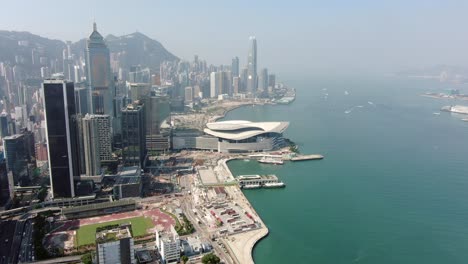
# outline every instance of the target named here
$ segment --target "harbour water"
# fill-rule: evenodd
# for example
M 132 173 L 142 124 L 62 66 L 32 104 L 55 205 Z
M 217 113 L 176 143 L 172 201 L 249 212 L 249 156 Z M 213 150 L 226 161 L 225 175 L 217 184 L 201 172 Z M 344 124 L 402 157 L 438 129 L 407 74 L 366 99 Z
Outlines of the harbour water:
M 405 79 L 393 77 L 365 78 L 351 77 L 318 77 L 294 78 L 284 81 L 297 89 L 297 100 L 290 105 L 243 107 L 228 113 L 225 120 L 242 119 L 254 121 L 291 121 L 285 136 L 296 142 L 303 153 L 319 153 L 325 156 L 323 160 L 292 163 L 288 162 L 281 166 L 258 163 L 254 161 L 236 160 L 228 163 L 234 175 L 249 174 L 275 174 L 288 186 L 284 189 L 267 189 L 245 190 L 245 194 L 270 230 L 270 234 L 255 247 L 254 256 L 256 263 L 381 263 L 468 263 L 468 123 L 460 121 L 463 116 L 446 113 L 434 115 L 443 106 L 454 102 L 418 96 L 426 92 L 441 92 L 451 88 L 458 88 L 464 92 L 468 91 L 466 86 L 459 87 L 430 80 Z

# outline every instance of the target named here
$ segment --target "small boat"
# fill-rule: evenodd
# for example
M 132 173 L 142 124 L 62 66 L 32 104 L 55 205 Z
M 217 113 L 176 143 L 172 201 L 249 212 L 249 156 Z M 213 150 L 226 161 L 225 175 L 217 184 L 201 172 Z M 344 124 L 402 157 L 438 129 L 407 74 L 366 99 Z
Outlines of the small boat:
M 349 92 L 347 91 L 344 92 L 345 95 L 349 95 Z
M 284 162 L 283 161 L 279 159 L 275 159 L 270 157 L 263 157 L 259 160 L 257 161 L 260 163 L 271 164 L 282 165 Z
M 461 121 L 468 122 L 468 118 L 465 118 L 460 120 L 463 120 Z
M 265 188 L 284 188 L 286 185 L 282 182 L 278 182 L 276 183 L 266 183 L 262 186 Z
M 347 110 L 343 113 L 347 114 L 351 113 L 352 110 Z
M 245 159 L 242 161 L 247 162 L 251 161 L 249 160 L 251 159 Z
M 440 112 L 434 112 L 433 115 L 440 115 Z

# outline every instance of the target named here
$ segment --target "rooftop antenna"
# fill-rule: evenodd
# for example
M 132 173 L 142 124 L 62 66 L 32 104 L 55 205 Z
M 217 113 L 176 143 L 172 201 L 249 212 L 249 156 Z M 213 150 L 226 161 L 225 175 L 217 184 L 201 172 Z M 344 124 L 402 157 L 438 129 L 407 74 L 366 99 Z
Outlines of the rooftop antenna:
M 95 19 L 95 16 L 93 19 L 93 31 L 97 31 L 97 27 Z

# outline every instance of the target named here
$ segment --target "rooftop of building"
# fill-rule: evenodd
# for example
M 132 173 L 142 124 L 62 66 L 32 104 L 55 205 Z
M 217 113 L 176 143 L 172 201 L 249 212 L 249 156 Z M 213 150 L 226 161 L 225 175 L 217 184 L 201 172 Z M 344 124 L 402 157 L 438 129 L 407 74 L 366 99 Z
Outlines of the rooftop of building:
M 172 224 L 169 230 L 157 231 L 157 236 L 158 234 L 161 240 L 162 241 L 168 243 L 178 242 L 179 240 L 179 236 L 174 227 Z
M 133 103 L 134 104 L 129 104 L 122 109 L 122 111 L 128 112 L 133 111 L 140 111 L 138 110 L 142 109 L 142 105 Z
M 21 134 L 15 134 L 13 135 L 7 136 L 2 139 L 7 140 L 12 140 L 17 139 L 25 135 Z
M 106 226 L 96 230 L 96 242 L 99 243 L 104 243 L 111 242 L 126 238 L 130 238 L 132 237 L 131 230 L 130 231 L 131 225 L 129 224 L 123 224 L 116 226 L 117 225 Z
M 282 133 L 286 130 L 289 125 L 289 122 L 254 122 L 242 120 L 234 120 L 230 121 L 223 121 L 217 122 L 207 123 L 204 132 L 212 136 L 233 140 L 242 140 L 259 135 L 266 133 Z
M 127 177 L 120 177 L 116 180 L 115 185 L 119 185 L 134 184 L 139 184 L 141 181 L 141 177 L 139 176 L 131 176 Z
M 84 118 L 85 119 L 97 118 L 110 119 L 110 116 L 109 115 L 101 114 L 91 114 L 87 113 Z
M 100 203 L 78 206 L 63 208 L 62 210 L 62 214 L 66 214 L 77 213 L 94 210 L 103 210 L 109 208 L 117 207 L 122 206 L 126 206 L 135 205 L 135 201 L 133 200 L 119 200 L 117 201 Z
M 224 187 L 215 187 L 214 189 L 216 194 L 225 194 L 225 195 L 227 194 Z
M 137 176 L 140 175 L 140 171 L 141 171 L 140 167 L 136 166 L 127 166 L 129 167 L 124 167 L 120 170 L 119 175 L 123 177 L 133 176 Z

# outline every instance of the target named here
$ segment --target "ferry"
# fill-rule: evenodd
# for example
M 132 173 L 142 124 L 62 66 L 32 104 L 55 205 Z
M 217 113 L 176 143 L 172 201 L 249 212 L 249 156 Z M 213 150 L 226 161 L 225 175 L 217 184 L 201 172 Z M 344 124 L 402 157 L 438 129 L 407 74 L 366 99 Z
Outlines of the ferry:
M 282 182 L 278 182 L 276 183 L 266 183 L 262 186 L 265 188 L 284 188 L 286 185 Z
M 257 161 L 260 163 L 272 164 L 281 165 L 284 163 L 283 161 L 279 159 L 275 159 L 270 157 L 264 157 Z
M 261 188 L 261 185 L 257 184 L 250 184 L 248 185 L 242 185 L 242 189 L 256 189 Z

